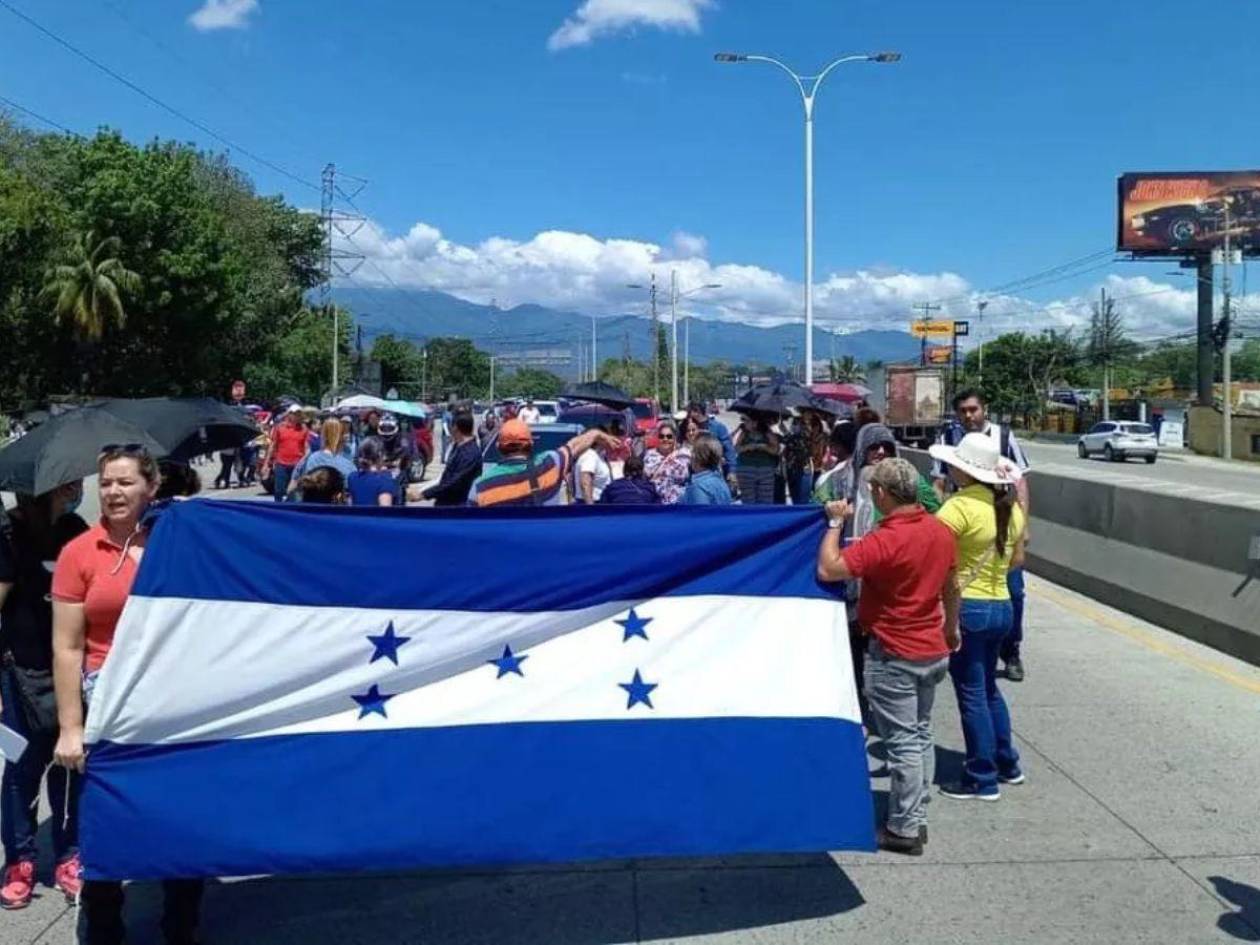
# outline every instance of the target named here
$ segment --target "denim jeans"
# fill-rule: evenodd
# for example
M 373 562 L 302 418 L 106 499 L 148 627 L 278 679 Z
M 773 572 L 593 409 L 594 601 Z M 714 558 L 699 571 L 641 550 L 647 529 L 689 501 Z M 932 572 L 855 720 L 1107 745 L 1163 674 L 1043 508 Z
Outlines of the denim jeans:
M 1013 618 L 1011 631 L 1003 642 L 1000 653 L 1001 659 L 1005 662 L 1020 658 L 1020 645 L 1023 639 L 1023 621 L 1025 598 L 1024 573 L 1022 568 L 1012 568 L 1008 573 L 1007 584 L 1010 595 L 1013 613 Z
M 931 725 L 931 713 L 937 685 L 945 678 L 949 660 L 945 657 L 924 661 L 905 660 L 886 651 L 877 639 L 871 639 L 865 665 L 865 689 L 875 730 L 884 741 L 891 781 L 886 829 L 902 838 L 918 838 L 920 827 L 926 825 L 926 812 L 934 766 L 934 749 Z
M 122 881 L 89 880 L 84 882 L 81 895 L 81 906 L 77 931 L 78 941 L 82 945 L 124 945 L 125 929 L 123 918 L 124 894 Z M 168 945 L 195 945 L 205 884 L 203 879 L 176 879 L 163 881 L 163 910 L 161 928 Z
M 273 484 L 273 497 L 276 502 L 281 502 L 285 501 L 295 467 L 290 465 L 275 464 L 273 468 L 274 479 Z
M 28 747 L 16 763 L 6 761 L 0 787 L 0 827 L 6 864 L 37 860 L 38 804 L 42 779 L 47 772 L 49 804 L 52 810 L 51 833 L 55 861 L 60 862 L 77 853 L 77 775 L 51 763 L 58 733 L 55 726 L 49 730 L 32 731 L 21 709 L 18 685 L 12 668 L 0 668 L 0 697 L 3 701 L 2 722 L 28 739 Z
M 810 503 L 814 477 L 812 471 L 806 470 L 788 476 L 787 481 L 788 489 L 793 505 L 806 505 Z
M 951 656 L 949 669 L 957 697 L 964 737 L 966 754 L 962 780 L 965 785 L 976 786 L 985 794 L 998 790 L 998 775 L 1012 776 L 1019 772 L 1019 756 L 1012 742 L 1010 718 L 1007 706 L 997 686 L 996 666 L 1000 647 L 1012 624 L 1012 606 L 1010 601 L 968 599 L 963 598 L 960 618 L 962 647 Z

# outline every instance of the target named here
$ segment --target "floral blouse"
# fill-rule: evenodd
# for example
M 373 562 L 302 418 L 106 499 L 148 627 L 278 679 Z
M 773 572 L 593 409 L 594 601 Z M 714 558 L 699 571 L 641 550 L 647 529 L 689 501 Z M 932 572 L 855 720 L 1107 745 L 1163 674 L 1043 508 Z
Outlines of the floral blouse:
M 648 451 L 643 458 L 646 476 L 655 485 L 663 504 L 676 504 L 681 498 L 686 489 L 691 473 L 690 467 L 691 453 L 688 447 L 677 447 L 669 455 L 663 455 L 656 449 Z

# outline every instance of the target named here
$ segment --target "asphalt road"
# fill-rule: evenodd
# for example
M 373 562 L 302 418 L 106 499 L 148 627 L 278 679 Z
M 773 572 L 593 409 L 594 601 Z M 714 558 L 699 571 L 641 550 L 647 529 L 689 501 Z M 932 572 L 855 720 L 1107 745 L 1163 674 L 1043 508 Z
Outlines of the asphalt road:
M 1045 442 L 1024 443 L 1032 469 L 1055 474 L 1167 493 L 1233 505 L 1260 508 L 1260 464 L 1238 461 L 1228 462 L 1183 451 L 1163 451 L 1155 463 L 1149 465 L 1140 460 L 1112 464 L 1099 457 L 1079 459 L 1075 445 Z
M 205 897 L 204 938 L 207 945 L 617 945 L 628 942 L 788 945 L 841 942 L 898 945 L 909 942 L 1051 945 L 1189 945 L 1260 940 L 1260 824 L 1254 816 L 1260 756 L 1254 725 L 1260 705 L 1260 671 L 1037 579 L 1030 579 L 1026 683 L 1004 684 L 1028 781 L 992 805 L 934 797 L 930 814 L 931 839 L 923 858 L 842 853 L 655 861 L 618 861 L 577 866 L 214 882 Z M 46 889 L 27 911 L 0 914 L 0 940 L 8 945 L 69 945 L 74 911 Z M 952 690 L 940 688 L 934 722 L 938 740 L 938 779 L 958 770 L 962 742 Z M 152 884 L 137 884 L 128 894 L 131 945 L 155 945 L 159 892 Z M 869 749 L 874 807 L 882 808 L 888 785 L 877 742 Z M 369 870 L 372 864 L 347 861 L 346 871 Z

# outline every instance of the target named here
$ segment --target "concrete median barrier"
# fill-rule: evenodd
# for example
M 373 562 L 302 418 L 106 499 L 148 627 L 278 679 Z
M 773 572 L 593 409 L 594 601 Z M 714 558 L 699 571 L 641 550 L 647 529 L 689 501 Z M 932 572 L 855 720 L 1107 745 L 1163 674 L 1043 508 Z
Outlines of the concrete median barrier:
M 1028 567 L 1031 572 L 1256 665 L 1260 665 L 1260 562 L 1248 560 L 1260 530 L 1260 511 L 1033 470 L 1030 481 L 1032 502 Z M 906 451 L 907 457 L 925 472 L 930 462 L 925 452 Z

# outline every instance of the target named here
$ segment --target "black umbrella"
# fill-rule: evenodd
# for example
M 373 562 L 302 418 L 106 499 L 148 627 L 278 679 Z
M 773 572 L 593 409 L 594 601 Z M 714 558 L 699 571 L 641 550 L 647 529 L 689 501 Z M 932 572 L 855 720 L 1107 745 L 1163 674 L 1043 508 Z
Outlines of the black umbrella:
M 258 435 L 258 428 L 246 413 L 208 399 L 153 398 L 142 400 L 108 400 L 75 409 L 47 421 L 0 452 L 0 489 L 39 495 L 62 484 L 94 474 L 102 445 L 140 443 L 156 458 L 184 459 L 218 449 L 234 448 Z
M 0 489 L 33 495 L 45 493 L 61 485 L 96 473 L 98 456 L 103 445 L 139 443 L 154 454 L 163 452 L 162 446 L 141 427 L 94 407 L 83 407 L 51 419 L 0 451 Z
M 593 381 L 575 385 L 562 393 L 560 397 L 575 400 L 593 402 L 616 408 L 632 407 L 636 401 L 619 388 L 602 381 Z
M 93 405 L 148 432 L 162 447 L 161 457 L 181 461 L 225 449 L 234 449 L 258 436 L 260 431 L 249 412 L 208 398 L 148 398 L 144 399 L 112 399 L 99 402 Z
M 827 414 L 837 419 L 849 419 L 853 417 L 853 410 L 850 405 L 838 400 L 815 396 L 810 409 Z
M 757 385 L 744 393 L 730 406 L 732 411 L 783 415 L 794 409 L 810 409 L 815 407 L 815 398 L 807 388 L 791 382 L 782 382 Z

